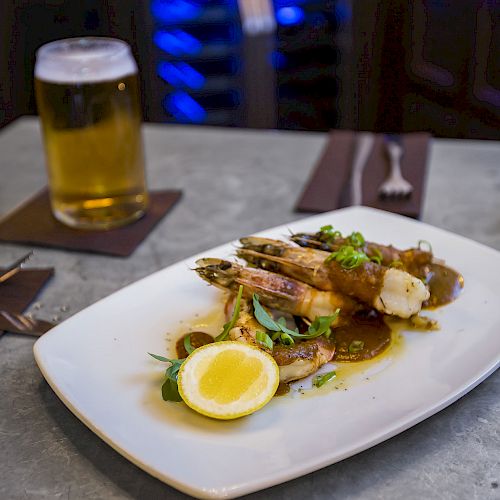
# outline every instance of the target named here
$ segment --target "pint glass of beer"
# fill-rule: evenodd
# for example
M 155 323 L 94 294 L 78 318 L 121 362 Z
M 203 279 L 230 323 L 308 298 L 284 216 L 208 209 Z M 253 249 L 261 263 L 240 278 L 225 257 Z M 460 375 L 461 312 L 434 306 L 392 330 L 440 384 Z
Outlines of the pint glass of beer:
M 85 229 L 109 229 L 126 224 L 141 217 L 147 208 L 148 200 L 145 177 L 137 67 L 129 47 L 125 42 L 114 39 L 89 37 L 56 41 L 43 46 L 38 50 L 35 68 L 35 93 L 42 126 L 52 210 L 55 217 L 68 226 Z

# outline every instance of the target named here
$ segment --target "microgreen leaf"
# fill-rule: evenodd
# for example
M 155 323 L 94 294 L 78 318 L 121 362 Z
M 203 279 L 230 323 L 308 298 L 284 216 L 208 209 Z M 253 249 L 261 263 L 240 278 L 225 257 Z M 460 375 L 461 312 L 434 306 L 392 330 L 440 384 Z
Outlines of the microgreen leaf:
M 166 401 L 172 401 L 176 402 L 183 401 L 179 394 L 177 384 L 177 378 L 179 370 L 181 366 L 185 359 L 169 359 L 165 357 L 149 353 L 148 354 L 159 361 L 172 363 L 167 369 L 165 373 L 166 379 L 162 386 L 162 398 Z
M 243 290 L 243 286 L 240 284 L 237 296 L 235 302 L 233 313 L 230 321 L 224 324 L 222 332 L 215 338 L 215 342 L 222 341 L 226 340 L 229 334 L 229 332 L 234 326 L 239 316 L 241 301 Z
M 259 301 L 259 298 L 257 294 L 253 294 L 253 299 L 254 313 L 255 317 L 259 323 L 267 329 L 273 331 L 277 332 L 281 331 L 281 326 L 278 322 L 274 321 L 270 315 L 267 312 L 261 305 Z
M 337 309 L 333 315 L 327 316 L 320 316 L 316 317 L 312 324 L 308 328 L 308 338 L 314 338 L 321 335 L 325 334 L 328 339 L 331 333 L 330 325 L 337 319 L 340 309 Z
M 331 371 L 320 375 L 317 375 L 313 380 L 313 385 L 318 388 L 322 386 L 326 383 L 332 380 L 336 377 L 336 373 L 335 371 Z
M 168 401 L 179 402 L 183 400 L 179 393 L 178 388 L 177 382 L 169 378 L 167 378 L 163 384 L 161 389 L 162 393 L 162 397 L 164 401 Z
M 196 349 L 192 347 L 191 340 L 191 333 L 188 334 L 184 336 L 184 347 L 187 353 L 190 354 Z
M 304 334 L 299 333 L 298 329 L 293 330 L 285 326 L 286 320 L 282 317 L 275 321 L 260 304 L 258 295 L 253 294 L 254 313 L 255 317 L 259 323 L 270 331 L 275 332 L 271 337 L 273 341 L 279 338 L 281 342 L 286 345 L 291 345 L 295 339 L 301 339 L 305 340 L 315 338 L 326 333 L 327 339 L 331 333 L 330 326 L 337 317 L 341 309 L 336 310 L 332 316 L 318 316 L 308 330 L 308 333 Z
M 267 333 L 258 331 L 257 333 L 256 331 L 256 341 L 261 345 L 271 350 L 272 350 L 274 346 L 273 342 L 270 337 Z
M 350 353 L 356 353 L 360 351 L 364 348 L 364 342 L 360 340 L 353 340 L 350 344 L 348 349 Z
M 148 354 L 154 358 L 155 359 L 162 362 L 171 362 L 171 360 L 163 356 L 158 355 L 154 354 L 148 352 Z
M 281 326 L 285 326 L 286 328 L 286 319 L 284 317 L 280 317 L 277 321 L 277 323 Z

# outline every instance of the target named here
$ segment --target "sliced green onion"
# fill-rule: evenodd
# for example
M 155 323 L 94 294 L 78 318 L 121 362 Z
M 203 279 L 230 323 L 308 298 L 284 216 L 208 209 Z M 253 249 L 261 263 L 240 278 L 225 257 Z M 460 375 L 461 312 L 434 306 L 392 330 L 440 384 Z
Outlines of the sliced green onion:
M 289 346 L 294 345 L 295 341 L 294 341 L 293 337 L 286 333 L 281 333 L 280 338 L 280 342 L 284 345 L 285 345 Z
M 376 248 L 372 250 L 372 251 L 374 255 L 371 255 L 370 258 L 371 261 L 374 262 L 379 265 L 382 263 L 382 257 L 383 259 L 382 253 Z
M 356 353 L 360 351 L 364 348 L 364 342 L 360 340 L 353 340 L 350 344 L 348 349 L 350 353 Z
M 359 248 L 359 247 L 363 247 L 365 243 L 365 239 L 361 233 L 359 232 L 352 232 L 348 239 L 352 246 Z
M 419 240 L 418 242 L 418 246 L 419 250 L 427 251 L 432 254 L 433 252 L 431 243 L 426 240 Z M 427 247 L 427 249 L 425 248 L 422 247 Z
M 352 269 L 357 267 L 366 262 L 370 261 L 369 257 L 363 252 L 355 250 L 352 246 L 348 245 L 344 245 L 337 251 L 333 252 L 325 259 L 325 263 L 329 262 L 334 261 L 338 262 L 344 269 Z
M 389 267 L 394 268 L 400 268 L 404 267 L 402 261 L 398 260 L 393 260 L 389 265 Z
M 318 388 L 322 386 L 326 383 L 332 380 L 336 377 L 336 373 L 335 371 L 331 371 L 317 376 L 313 379 L 313 385 Z
M 260 331 L 256 332 L 256 341 L 261 345 L 271 350 L 272 350 L 274 346 L 273 342 L 268 334 L 264 332 Z
M 273 341 L 277 340 L 280 336 L 281 335 L 281 331 L 277 331 L 272 334 L 271 338 Z
M 327 241 L 333 241 L 338 238 L 342 238 L 342 235 L 340 231 L 334 229 L 332 225 L 325 225 L 320 228 L 320 232 L 321 236 L 324 236 Z
M 229 334 L 229 332 L 234 326 L 239 316 L 241 300 L 243 291 L 243 286 L 240 284 L 232 316 L 230 321 L 224 324 L 222 332 L 215 339 L 216 342 L 226 340 Z

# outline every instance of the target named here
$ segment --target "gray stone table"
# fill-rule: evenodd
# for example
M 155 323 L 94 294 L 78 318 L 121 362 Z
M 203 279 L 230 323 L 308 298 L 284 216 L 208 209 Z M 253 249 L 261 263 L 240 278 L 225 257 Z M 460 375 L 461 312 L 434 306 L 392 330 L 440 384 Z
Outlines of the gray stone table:
M 250 233 L 300 218 L 292 209 L 327 136 L 319 133 L 244 130 L 157 125 L 144 126 L 150 188 L 181 188 L 185 194 L 180 203 L 155 229 L 129 259 L 37 248 L 31 266 L 55 266 L 56 274 L 39 299 L 37 316 L 66 318 L 129 283 L 199 251 Z M 404 499 L 500 499 L 500 376 L 497 372 L 456 403 L 407 431 L 371 449 L 319 471 L 249 496 L 255 499 L 277 498 Z M 0 340 L 0 499 L 70 499 L 183 498 L 187 497 L 143 472 L 111 449 L 66 409 L 44 380 L 35 363 L 32 352 L 33 338 L 6 334 Z M 500 142 L 433 140 L 423 220 L 500 249 Z M 24 117 L 0 132 L 0 217 L 34 193 L 46 182 L 38 121 Z M 27 250 L 24 246 L 0 244 L 0 266 L 8 264 Z

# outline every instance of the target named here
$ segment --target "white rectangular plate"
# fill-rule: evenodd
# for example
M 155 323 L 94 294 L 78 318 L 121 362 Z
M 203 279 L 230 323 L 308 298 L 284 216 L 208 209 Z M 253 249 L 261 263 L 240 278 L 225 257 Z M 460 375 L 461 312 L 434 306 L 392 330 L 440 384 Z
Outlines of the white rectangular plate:
M 290 232 L 317 231 L 322 225 L 331 224 L 342 232 L 361 231 L 367 239 L 403 248 L 414 246 L 422 239 L 431 242 L 434 254 L 464 274 L 466 288 L 456 302 L 431 313 L 441 323 L 441 330 L 433 333 L 407 333 L 403 351 L 375 375 L 345 390 L 320 392 L 312 397 L 277 397 L 259 412 L 235 421 L 215 421 L 197 414 L 181 403 L 165 403 L 161 400 L 160 387 L 165 366 L 149 357 L 146 352 L 160 353 L 173 352 L 170 343 L 176 341 L 165 332 L 179 331 L 180 321 L 190 322 L 196 314 L 205 314 L 214 308 L 220 293 L 207 285 L 191 270 L 196 259 L 203 256 L 228 257 L 234 255 L 234 243 L 221 246 L 173 265 L 119 291 L 75 315 L 39 339 L 34 348 L 36 360 L 46 380 L 71 411 L 107 443 L 142 469 L 183 492 L 203 498 L 231 498 L 274 485 L 313 471 L 353 455 L 393 436 L 439 411 L 469 391 L 498 367 L 500 347 L 500 306 L 498 288 L 500 281 L 500 253 L 470 240 L 400 216 L 358 206 L 323 214 L 262 232 L 262 236 L 282 238 Z M 297 432 L 297 422 L 307 423 Z

